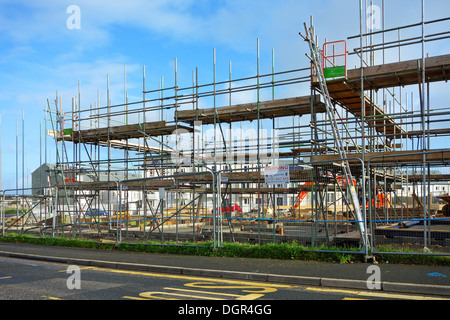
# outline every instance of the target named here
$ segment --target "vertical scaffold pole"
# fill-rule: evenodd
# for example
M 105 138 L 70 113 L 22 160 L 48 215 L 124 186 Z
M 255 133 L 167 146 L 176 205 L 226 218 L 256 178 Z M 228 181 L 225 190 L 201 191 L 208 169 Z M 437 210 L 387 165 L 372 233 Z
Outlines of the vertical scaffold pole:
M 422 0 L 422 37 L 421 41 L 422 45 L 422 71 L 422 82 L 419 86 L 421 85 L 422 89 L 421 96 L 421 118 L 422 140 L 422 149 L 423 153 L 422 158 L 422 179 L 423 207 L 424 229 L 424 247 L 428 246 L 427 245 L 427 233 L 426 231 L 428 222 L 425 220 L 427 217 L 427 208 L 429 205 L 427 199 L 426 193 L 427 189 L 426 184 L 426 154 L 425 154 L 427 147 L 426 142 L 426 138 L 425 129 L 426 131 L 425 122 L 425 67 L 426 69 L 425 62 L 425 0 Z
M 360 84 L 361 106 L 361 119 L 362 141 L 362 146 L 361 155 L 362 163 L 365 164 L 365 138 L 365 107 L 364 84 L 364 78 L 363 74 L 364 68 L 363 54 L 362 52 L 363 44 L 363 40 L 362 36 L 363 32 L 363 14 L 362 1 L 360 0 L 360 48 L 361 52 L 360 57 Z M 365 227 L 367 226 L 366 219 L 367 221 L 366 206 L 366 175 L 363 169 L 362 174 L 362 182 L 361 180 L 362 188 L 362 213 Z M 368 244 L 367 233 L 368 232 L 364 232 L 363 237 L 367 237 L 364 240 L 364 249 L 367 255 Z

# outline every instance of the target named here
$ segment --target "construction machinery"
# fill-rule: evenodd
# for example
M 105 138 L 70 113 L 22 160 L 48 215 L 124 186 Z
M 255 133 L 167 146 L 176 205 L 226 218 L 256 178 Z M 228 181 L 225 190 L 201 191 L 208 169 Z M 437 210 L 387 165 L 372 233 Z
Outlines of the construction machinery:
M 441 210 L 443 215 L 446 217 L 450 217 L 450 195 L 441 195 L 443 196 L 438 196 L 438 198 L 444 200 L 446 203 Z
M 294 210 L 298 209 L 298 208 L 308 193 L 310 191 L 300 191 L 296 197 L 296 201 L 295 203 L 290 209 L 291 212 L 294 212 Z M 310 182 L 306 182 L 305 185 L 312 185 L 312 183 Z

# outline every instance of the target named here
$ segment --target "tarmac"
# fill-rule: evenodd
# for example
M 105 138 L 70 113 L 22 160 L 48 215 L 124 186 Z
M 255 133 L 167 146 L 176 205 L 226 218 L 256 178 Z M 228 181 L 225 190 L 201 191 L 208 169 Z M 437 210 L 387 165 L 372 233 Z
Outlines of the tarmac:
M 370 285 L 378 284 L 374 290 L 386 292 L 427 295 L 433 295 L 450 298 L 450 266 L 441 266 L 407 265 L 383 263 L 378 264 L 366 263 L 353 263 L 341 264 L 310 261 L 212 257 L 128 252 L 113 250 L 90 249 L 13 243 L 0 243 L 0 256 L 6 257 L 37 260 L 82 266 L 92 266 L 127 270 L 219 278 L 257 281 L 337 288 L 368 290 Z M 374 270 L 379 271 L 378 275 Z

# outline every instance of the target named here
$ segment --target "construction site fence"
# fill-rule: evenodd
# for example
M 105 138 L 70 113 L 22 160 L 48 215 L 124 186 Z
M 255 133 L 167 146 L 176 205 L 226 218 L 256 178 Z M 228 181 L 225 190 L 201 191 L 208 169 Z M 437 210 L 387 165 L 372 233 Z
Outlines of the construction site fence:
M 438 252 L 446 255 L 450 254 L 450 206 L 449 201 L 450 187 L 449 162 L 444 155 L 447 150 L 438 151 L 413 151 L 385 159 L 381 156 L 375 156 L 367 160 L 366 169 L 368 179 L 369 178 L 367 198 L 371 201 L 385 202 L 378 206 L 368 205 L 368 222 L 371 246 L 375 249 L 387 245 L 398 248 L 417 250 L 423 249 L 427 252 Z M 386 189 L 390 192 L 385 192 L 384 197 L 380 197 L 380 189 Z
M 85 189 L 83 183 L 46 188 L 11 189 L 1 191 L 1 234 L 14 233 L 56 237 L 78 238 L 131 243 L 150 241 L 163 243 L 168 241 L 198 243 L 212 240 L 214 247 L 220 247 L 226 242 L 245 243 L 254 245 L 292 243 L 319 250 L 327 247 L 340 248 L 344 253 L 349 247 L 361 249 L 360 253 L 377 252 L 382 246 L 384 251 L 391 249 L 412 249 L 423 254 L 423 249 L 428 248 L 426 252 L 450 255 L 450 220 L 445 201 L 448 190 L 440 190 L 437 196 L 433 187 L 444 188 L 450 184 L 450 180 L 432 180 L 430 173 L 444 177 L 448 164 L 444 160 L 428 163 L 397 161 L 378 163 L 375 158 L 363 162 L 358 158 L 347 158 L 354 179 L 349 185 L 341 174 L 342 159 L 325 162 L 299 162 L 283 165 L 290 176 L 275 186 L 265 172 L 267 166 L 262 166 L 225 169 L 220 171 L 203 168 L 198 172 L 179 173 L 129 180 L 117 181 L 106 188 L 103 182 L 90 183 L 90 189 Z M 356 194 L 362 215 L 358 220 L 351 193 L 352 186 Z

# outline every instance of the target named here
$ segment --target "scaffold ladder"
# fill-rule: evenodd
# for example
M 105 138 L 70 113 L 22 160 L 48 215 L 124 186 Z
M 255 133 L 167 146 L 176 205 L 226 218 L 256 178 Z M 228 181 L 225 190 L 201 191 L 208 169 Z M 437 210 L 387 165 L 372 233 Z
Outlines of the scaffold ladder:
M 331 125 L 333 138 L 338 151 L 339 156 L 342 161 L 342 168 L 346 181 L 347 188 L 351 196 L 352 203 L 354 208 L 354 215 L 358 225 L 359 230 L 361 234 L 361 239 L 364 245 L 366 244 L 366 230 L 364 221 L 362 216 L 360 204 L 355 186 L 354 180 L 350 168 L 346 153 L 337 123 L 335 112 L 335 108 L 328 91 L 326 80 L 321 65 L 320 53 L 316 38 L 315 31 L 313 25 L 309 28 L 304 24 L 306 34 L 305 36 L 299 33 L 305 41 L 309 44 L 311 55 L 306 54 L 311 61 L 314 70 L 316 74 L 322 97 L 323 97 L 327 115 Z

